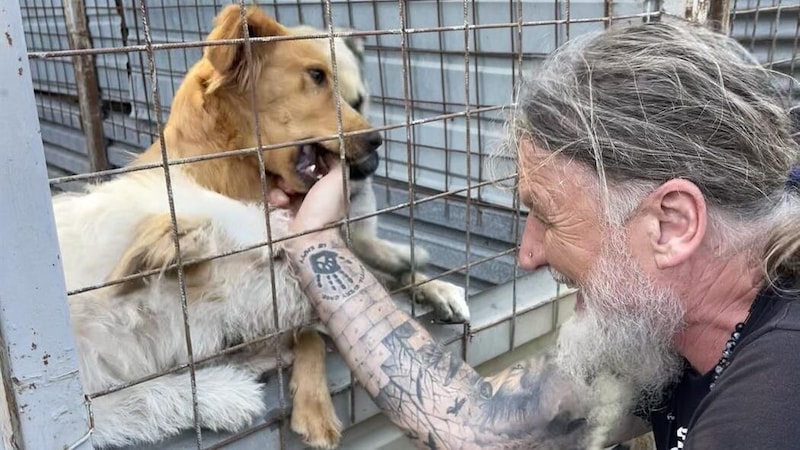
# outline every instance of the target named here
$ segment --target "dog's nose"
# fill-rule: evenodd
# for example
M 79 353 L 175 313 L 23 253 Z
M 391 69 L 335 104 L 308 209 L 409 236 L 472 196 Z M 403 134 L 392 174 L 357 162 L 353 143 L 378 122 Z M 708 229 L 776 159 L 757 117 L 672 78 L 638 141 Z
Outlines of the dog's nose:
M 373 131 L 365 135 L 364 139 L 367 146 L 367 151 L 374 151 L 378 149 L 382 145 L 383 141 L 382 135 L 378 131 Z

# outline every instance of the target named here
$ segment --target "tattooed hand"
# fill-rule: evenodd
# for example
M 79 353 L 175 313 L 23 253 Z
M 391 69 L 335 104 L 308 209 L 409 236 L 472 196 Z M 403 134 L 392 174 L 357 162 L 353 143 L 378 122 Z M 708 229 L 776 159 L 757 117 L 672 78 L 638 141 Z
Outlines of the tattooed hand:
M 421 448 L 510 448 L 569 449 L 586 448 L 588 406 L 579 389 L 562 378 L 548 360 L 520 363 L 492 377 L 483 378 L 472 368 L 432 339 L 425 329 L 404 312 L 397 308 L 386 291 L 333 233 L 308 235 L 296 239 L 292 260 L 300 275 L 307 294 L 348 365 L 382 411 Z

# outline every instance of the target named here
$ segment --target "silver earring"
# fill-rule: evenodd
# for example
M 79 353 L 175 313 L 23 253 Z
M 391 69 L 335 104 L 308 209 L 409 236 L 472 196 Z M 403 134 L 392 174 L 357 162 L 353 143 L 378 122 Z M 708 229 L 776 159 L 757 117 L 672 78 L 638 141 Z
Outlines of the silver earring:
M 533 257 L 533 253 L 532 252 L 528 252 L 528 258 L 532 258 Z

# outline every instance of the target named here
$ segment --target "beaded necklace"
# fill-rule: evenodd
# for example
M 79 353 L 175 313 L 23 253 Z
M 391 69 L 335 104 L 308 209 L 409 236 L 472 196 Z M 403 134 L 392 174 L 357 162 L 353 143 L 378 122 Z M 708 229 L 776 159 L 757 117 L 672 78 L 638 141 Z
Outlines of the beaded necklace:
M 730 364 L 734 355 L 734 351 L 742 335 L 742 331 L 745 325 L 750 318 L 758 298 L 752 304 L 745 319 L 741 322 L 737 323 L 733 332 L 730 338 L 726 343 L 725 348 L 722 353 L 720 360 L 714 368 L 714 373 L 712 377 L 712 380 L 709 386 L 709 390 L 713 389 L 718 379 Z

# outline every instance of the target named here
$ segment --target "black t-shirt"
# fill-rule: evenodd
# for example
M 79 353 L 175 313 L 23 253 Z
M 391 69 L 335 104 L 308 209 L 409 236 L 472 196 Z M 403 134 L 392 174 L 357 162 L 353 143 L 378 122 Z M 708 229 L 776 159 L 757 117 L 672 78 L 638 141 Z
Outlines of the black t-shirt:
M 758 296 L 750 318 L 744 328 L 731 363 L 719 378 L 713 390 L 709 390 L 713 370 L 702 376 L 687 366 L 681 379 L 669 389 L 661 406 L 649 414 L 658 450 L 697 449 L 748 449 L 800 449 L 800 301 L 800 294 L 766 288 Z M 796 282 L 791 289 L 798 289 Z

